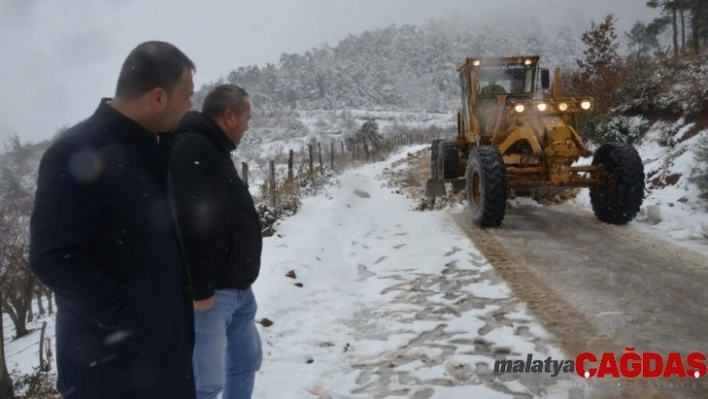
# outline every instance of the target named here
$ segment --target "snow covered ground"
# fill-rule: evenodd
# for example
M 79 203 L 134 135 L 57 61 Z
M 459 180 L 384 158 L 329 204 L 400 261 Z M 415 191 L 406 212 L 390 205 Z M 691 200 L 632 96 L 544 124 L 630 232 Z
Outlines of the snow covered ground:
M 415 212 L 415 202 L 393 192 L 381 174 L 395 159 L 345 172 L 327 194 L 306 199 L 300 211 L 277 226 L 277 234 L 265 242 L 263 272 L 254 287 L 259 303 L 258 319 L 266 318 L 274 323 L 268 327 L 259 326 L 263 338 L 265 354 L 263 369 L 257 376 L 255 397 L 268 398 L 366 398 L 394 396 L 421 398 L 495 398 L 538 397 L 568 397 L 568 387 L 563 384 L 541 388 L 538 381 L 523 381 L 517 378 L 496 378 L 492 375 L 494 359 L 504 355 L 512 356 L 562 357 L 539 325 L 511 295 L 509 288 L 495 276 L 491 266 L 443 212 Z
M 427 144 L 409 148 L 389 160 L 346 171 L 323 194 L 305 199 L 298 213 L 276 225 L 277 234 L 265 239 L 262 273 L 254 288 L 259 304 L 258 320 L 269 319 L 273 324 L 259 324 L 265 352 L 263 368 L 257 376 L 255 398 L 380 398 L 390 396 L 421 398 L 568 398 L 576 383 L 569 380 L 541 380 L 522 375 L 493 375 L 494 359 L 524 357 L 530 353 L 536 358 L 564 358 L 549 336 L 512 295 L 507 285 L 496 276 L 492 267 L 443 211 L 415 212 L 416 202 L 397 193 L 384 176 L 406 153 L 426 148 Z M 654 128 L 638 147 L 648 175 L 658 184 L 649 184 L 642 215 L 630 224 L 634 228 L 670 242 L 708 254 L 708 214 L 695 186 L 686 183 L 695 163 L 691 149 L 706 130 L 672 147 L 656 147 L 662 131 Z M 35 332 L 16 341 L 8 315 L 3 316 L 9 370 L 26 374 L 38 365 L 39 329 L 45 320 L 50 339 L 55 331 L 52 316 L 30 323 Z M 591 209 L 586 189 L 572 203 L 583 209 Z M 646 215 L 648 207 L 657 206 L 663 219 L 657 223 Z
M 277 225 L 277 234 L 265 239 L 262 273 L 254 287 L 259 305 L 257 317 L 264 347 L 264 365 L 257 377 L 254 398 L 377 398 L 400 395 L 416 398 L 568 398 L 569 381 L 558 378 L 545 380 L 530 374 L 493 375 L 494 359 L 525 358 L 528 353 L 537 358 L 564 358 L 548 335 L 495 275 L 492 267 L 443 212 L 416 212 L 414 201 L 396 193 L 382 174 L 394 162 L 407 156 L 404 151 L 387 161 L 346 171 L 321 195 L 305 199 L 298 213 Z M 5 319 L 6 350 L 10 369 L 26 373 L 38 364 L 39 331 L 14 342 L 10 319 Z M 47 332 L 53 337 L 53 318 L 47 318 Z
M 39 349 L 40 333 L 43 323 L 47 322 L 46 331 L 47 336 L 50 340 L 53 353 L 55 320 L 53 316 L 48 315 L 37 318 L 32 322 L 28 324 L 28 328 L 34 331 L 28 335 L 16 340 L 14 338 L 15 334 L 15 330 L 9 316 L 3 313 L 3 330 L 5 342 L 5 352 L 8 369 L 13 376 L 20 374 L 30 374 L 34 368 L 40 366 L 39 355 Z M 54 357 L 52 360 L 52 370 L 56 370 Z M 34 305 L 35 312 L 39 309 Z

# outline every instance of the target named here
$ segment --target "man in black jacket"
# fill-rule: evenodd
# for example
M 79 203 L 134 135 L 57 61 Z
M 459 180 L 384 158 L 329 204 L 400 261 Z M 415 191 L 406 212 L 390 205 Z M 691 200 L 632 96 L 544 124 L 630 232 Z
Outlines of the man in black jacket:
M 178 218 L 184 241 L 186 257 L 193 283 L 192 288 L 196 336 L 194 355 L 195 379 L 198 399 L 214 399 L 223 390 L 223 399 L 251 398 L 256 372 L 260 369 L 262 354 L 261 343 L 255 323 L 256 303 L 251 287 L 259 273 L 262 244 L 259 218 L 249 191 L 238 175 L 230 154 L 236 148 L 248 127 L 251 111 L 251 105 L 246 91 L 236 85 L 220 85 L 210 91 L 204 101 L 202 112 L 189 111 L 180 122 L 169 168 L 174 187 Z
M 30 267 L 42 282 L 54 291 L 57 304 L 56 337 L 58 376 L 57 388 L 64 398 L 75 399 L 113 398 L 117 399 L 136 398 L 194 399 L 195 393 L 192 366 L 193 332 L 192 303 L 188 289 L 188 278 L 174 213 L 168 202 L 167 162 L 160 155 L 170 153 L 162 146 L 158 133 L 175 129 L 180 119 L 191 106 L 194 64 L 183 52 L 169 43 L 153 41 L 140 44 L 128 55 L 122 67 L 113 99 L 102 99 L 94 114 L 61 135 L 44 153 L 40 162 L 34 208 L 30 224 Z

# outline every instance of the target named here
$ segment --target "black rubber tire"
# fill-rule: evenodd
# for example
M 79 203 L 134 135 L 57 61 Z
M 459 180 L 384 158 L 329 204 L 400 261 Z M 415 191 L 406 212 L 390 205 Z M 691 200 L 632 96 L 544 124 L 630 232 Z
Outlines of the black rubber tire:
M 439 164 L 438 168 L 439 178 L 444 179 L 454 179 L 460 177 L 459 154 L 455 142 L 451 141 L 440 141 L 438 153 L 439 160 Z
M 431 145 L 431 160 L 430 158 L 431 178 L 434 179 L 438 179 L 438 170 L 439 158 L 438 160 L 439 143 L 445 140 L 441 139 L 434 139 Z
M 645 186 L 645 176 L 643 163 L 636 149 L 631 145 L 624 143 L 610 143 L 602 146 L 595 152 L 592 165 L 604 165 L 603 182 L 602 186 L 594 186 L 589 189 L 592 208 L 597 219 L 605 223 L 620 225 L 629 223 L 639 212 L 643 201 Z
M 507 189 L 506 170 L 501 153 L 494 147 L 485 145 L 471 149 L 467 164 L 466 177 L 466 193 L 470 215 L 474 224 L 483 228 L 500 226 L 505 216 L 507 196 Z

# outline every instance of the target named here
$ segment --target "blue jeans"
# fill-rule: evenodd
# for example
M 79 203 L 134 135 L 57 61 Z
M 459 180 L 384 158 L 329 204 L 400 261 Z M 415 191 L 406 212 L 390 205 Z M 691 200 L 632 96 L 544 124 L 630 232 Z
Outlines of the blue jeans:
M 218 394 L 223 391 L 223 399 L 250 399 L 253 391 L 256 371 L 260 369 L 262 358 L 261 341 L 255 323 L 257 304 L 251 288 L 244 290 L 229 289 L 215 290 L 215 305 L 207 311 L 194 310 L 196 338 L 193 359 L 197 399 L 216 399 Z

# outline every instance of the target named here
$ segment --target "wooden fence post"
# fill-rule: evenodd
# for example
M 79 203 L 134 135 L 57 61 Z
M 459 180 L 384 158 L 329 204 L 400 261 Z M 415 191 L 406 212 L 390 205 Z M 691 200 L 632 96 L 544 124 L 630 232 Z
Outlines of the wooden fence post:
M 322 156 L 321 143 L 317 142 L 318 148 L 318 154 L 320 169 L 320 173 L 323 174 L 324 174 L 323 167 Z
M 294 160 L 294 152 L 291 148 L 289 151 L 288 166 L 288 179 L 291 183 L 294 178 L 293 166 Z
M 40 369 L 41 371 L 45 371 L 44 347 L 45 341 L 45 333 L 47 322 L 46 324 L 46 320 L 42 325 L 40 336 L 39 349 L 39 355 L 40 359 L 39 363 Z
M 242 177 L 241 175 L 242 180 L 247 187 L 248 187 L 248 182 L 249 178 L 248 173 L 248 166 L 246 162 L 241 162 L 242 166 Z
M 275 167 L 274 162 L 272 159 L 269 163 L 270 171 L 270 191 L 269 189 L 270 203 L 271 207 L 275 208 L 276 202 L 276 186 Z
M 312 144 L 308 144 L 309 152 L 309 173 L 312 174 L 313 172 L 313 148 Z

